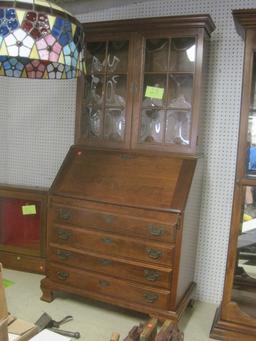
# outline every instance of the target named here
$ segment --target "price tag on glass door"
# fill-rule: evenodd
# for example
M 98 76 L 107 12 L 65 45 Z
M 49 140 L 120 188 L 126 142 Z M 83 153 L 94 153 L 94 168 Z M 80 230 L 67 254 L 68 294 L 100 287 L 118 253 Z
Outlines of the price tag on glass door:
M 37 211 L 36 213 L 36 205 L 26 205 L 22 206 L 22 214 L 25 215 L 36 215 Z
M 158 99 L 162 99 L 164 94 L 164 88 L 155 87 L 149 86 L 147 86 L 146 89 L 145 97 L 153 98 Z

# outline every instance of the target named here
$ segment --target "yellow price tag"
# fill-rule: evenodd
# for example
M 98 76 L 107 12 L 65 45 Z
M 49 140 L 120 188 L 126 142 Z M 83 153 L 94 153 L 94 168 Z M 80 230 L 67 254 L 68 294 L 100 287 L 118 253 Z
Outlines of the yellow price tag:
M 146 89 L 145 97 L 153 98 L 158 99 L 162 99 L 164 94 L 164 88 L 155 87 L 147 86 Z
M 35 215 L 37 213 L 36 210 L 36 205 L 26 205 L 22 206 L 22 214 L 25 215 Z

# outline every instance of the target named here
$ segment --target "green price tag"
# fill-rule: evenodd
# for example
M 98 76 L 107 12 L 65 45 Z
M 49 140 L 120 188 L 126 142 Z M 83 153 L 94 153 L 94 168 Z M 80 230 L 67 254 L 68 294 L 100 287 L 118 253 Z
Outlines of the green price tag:
M 25 215 L 35 215 L 37 213 L 36 210 L 36 206 L 34 205 L 24 205 L 26 206 L 22 206 L 22 214 Z
M 145 96 L 146 97 L 158 99 L 162 99 L 164 94 L 164 88 L 155 87 L 147 86 Z
M 16 284 L 12 281 L 7 279 L 3 279 L 3 284 L 4 288 L 7 288 L 13 285 L 14 284 Z

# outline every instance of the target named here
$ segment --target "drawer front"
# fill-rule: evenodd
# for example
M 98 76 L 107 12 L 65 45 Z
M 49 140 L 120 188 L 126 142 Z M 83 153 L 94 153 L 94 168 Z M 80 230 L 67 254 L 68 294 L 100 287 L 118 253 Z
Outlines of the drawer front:
M 140 241 L 134 239 L 114 236 L 113 235 L 73 228 L 53 226 L 50 230 L 49 242 L 64 248 L 73 248 L 77 250 L 95 252 L 112 256 L 116 256 L 120 258 L 132 259 L 155 263 L 170 266 L 173 264 L 174 245 L 166 246 L 154 243 L 147 243 Z
M 111 258 L 104 256 L 101 257 L 93 254 L 85 254 L 63 249 L 51 247 L 48 252 L 48 259 L 53 262 L 58 262 L 69 267 L 76 267 L 85 270 L 93 271 L 123 279 L 129 279 L 130 281 L 134 281 L 145 284 L 165 288 L 170 288 L 172 271 L 170 268 L 151 267 L 144 264 L 134 263 L 127 261 L 122 262 L 118 259 Z
M 53 281 L 66 285 L 84 290 L 88 292 L 94 292 L 102 295 L 124 300 L 140 304 L 151 306 L 162 309 L 168 309 L 168 304 L 170 297 L 170 292 L 163 289 L 158 289 L 147 286 L 141 286 L 138 284 L 117 279 L 111 277 L 83 271 L 76 270 L 74 269 L 70 270 L 64 267 L 52 263 L 48 266 L 47 275 Z
M 132 237 L 139 237 L 166 242 L 174 242 L 176 238 L 176 229 L 178 218 L 178 216 L 174 214 L 164 213 L 158 213 L 159 217 L 157 221 L 157 213 L 155 213 L 155 219 L 151 219 L 152 213 L 138 209 L 119 208 L 108 205 L 108 207 L 98 204 L 96 209 L 94 206 L 93 209 L 77 207 L 78 208 L 56 203 L 51 205 L 50 213 L 51 219 L 51 223 L 55 223 L 76 226 L 82 228 L 88 228 L 118 234 L 126 235 Z

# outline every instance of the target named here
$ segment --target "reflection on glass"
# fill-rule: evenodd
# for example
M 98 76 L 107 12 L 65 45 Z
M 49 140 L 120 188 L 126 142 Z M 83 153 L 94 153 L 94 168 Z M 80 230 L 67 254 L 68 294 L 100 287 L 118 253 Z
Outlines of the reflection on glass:
M 128 58 L 129 42 L 127 41 L 117 40 L 115 41 L 110 41 L 108 46 L 107 67 L 107 72 L 110 73 L 116 72 L 117 73 L 126 73 L 128 68 Z
M 106 42 L 93 42 L 87 44 L 86 63 L 86 69 L 87 69 L 89 73 L 99 73 L 104 72 L 105 68 L 106 47 Z
M 102 42 L 92 42 L 87 44 L 87 54 L 86 58 L 88 74 L 85 81 L 84 103 L 86 107 L 81 118 L 81 134 L 84 138 L 108 140 L 115 141 L 123 141 L 125 134 L 125 121 L 127 93 L 127 80 L 128 66 L 129 44 L 128 40 L 110 40 Z
M 243 191 L 244 203 L 241 218 L 240 232 L 238 237 L 237 250 L 237 263 L 235 271 L 232 296 L 232 300 L 239 304 L 241 310 L 251 316 L 256 317 L 256 187 L 249 186 L 245 186 Z
M 96 76 L 92 74 L 91 76 L 87 77 L 86 76 L 85 92 L 85 96 L 86 104 L 89 105 L 101 105 L 103 101 L 103 93 L 104 77 L 97 75 Z
M 115 75 L 111 77 L 108 77 L 106 87 L 106 105 L 109 106 L 121 106 L 125 107 L 126 101 L 126 96 L 127 80 L 126 76 L 123 76 Z
M 171 71 L 190 72 L 194 72 L 195 62 L 196 53 L 195 38 L 188 37 L 186 38 L 175 38 L 171 39 L 171 48 L 170 69 Z
M 147 39 L 146 43 L 145 60 L 145 72 L 165 72 L 167 71 L 168 63 L 168 61 L 169 39 Z
M 189 145 L 190 143 L 190 135 L 191 115 L 191 111 L 173 110 L 168 110 L 167 113 L 167 120 L 166 129 L 165 142 L 167 143 L 185 145 Z
M 168 106 L 173 108 L 186 109 L 191 109 L 192 98 L 193 80 L 193 76 L 191 75 L 180 75 L 170 74 L 169 77 L 168 101 Z
M 86 138 L 88 137 L 89 127 L 89 119 L 88 108 L 85 108 L 83 111 L 82 116 L 81 114 L 80 129 L 80 136 L 84 138 Z
M 156 108 L 151 108 L 153 109 L 144 109 L 142 112 L 141 116 L 140 137 L 140 142 L 157 143 L 161 143 L 163 139 L 164 129 L 164 118 L 165 113 L 164 110 L 160 110 Z
M 89 107 L 87 108 L 88 120 L 89 128 L 89 132 L 88 132 L 90 137 L 100 137 L 102 134 L 102 111 L 98 108 L 93 107 Z
M 144 94 L 142 106 L 145 107 L 159 106 L 163 106 L 165 104 L 166 100 L 166 87 L 167 79 L 166 75 L 145 75 L 144 80 L 144 88 L 143 92 Z M 149 98 L 144 95 L 146 95 L 146 91 L 148 86 L 158 88 L 163 88 L 164 90 L 164 94 L 162 99 L 158 98 Z
M 255 53 L 254 55 L 253 73 L 252 77 L 251 98 L 250 109 L 248 117 L 248 132 L 247 136 L 248 146 L 248 163 L 247 161 L 248 174 L 251 175 L 256 176 L 256 64 Z
M 106 110 L 105 117 L 104 134 L 104 138 L 109 140 L 116 141 L 120 141 L 124 140 L 125 124 L 125 113 L 123 109 L 122 111 L 122 108 L 110 108 Z

